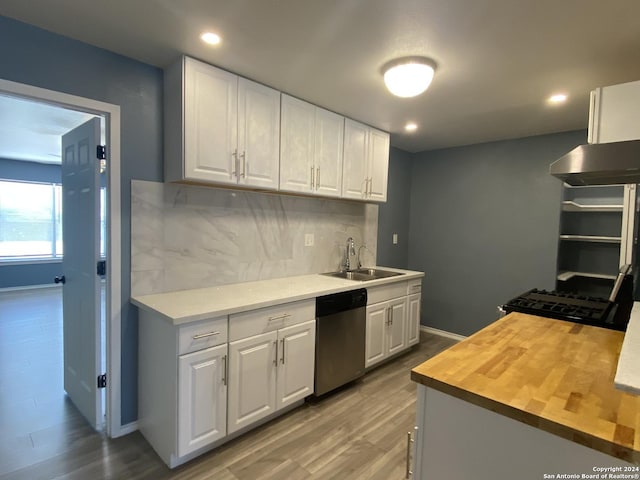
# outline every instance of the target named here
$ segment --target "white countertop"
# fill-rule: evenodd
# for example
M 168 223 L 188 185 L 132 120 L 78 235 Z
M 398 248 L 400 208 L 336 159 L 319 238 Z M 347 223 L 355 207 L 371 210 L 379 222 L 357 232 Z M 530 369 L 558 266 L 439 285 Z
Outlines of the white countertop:
M 133 297 L 130 301 L 139 308 L 158 314 L 175 325 L 276 305 L 359 288 L 368 288 L 423 277 L 425 273 L 386 267 L 374 267 L 404 274 L 398 276 L 362 282 L 331 277 L 319 274 L 306 275 L 196 289 Z
M 634 394 L 640 394 L 640 302 L 634 302 L 630 318 L 624 338 L 618 362 L 615 379 L 614 380 L 616 388 Z

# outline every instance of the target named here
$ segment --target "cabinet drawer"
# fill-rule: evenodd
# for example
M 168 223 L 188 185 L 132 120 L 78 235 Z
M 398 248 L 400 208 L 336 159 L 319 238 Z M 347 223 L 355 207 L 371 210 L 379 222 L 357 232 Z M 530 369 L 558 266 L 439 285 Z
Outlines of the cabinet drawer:
M 227 316 L 191 323 L 180 327 L 179 334 L 179 341 L 178 354 L 180 355 L 227 343 L 228 337 L 228 327 Z
M 314 319 L 315 317 L 315 299 L 310 299 L 297 302 L 293 302 L 231 315 L 229 317 L 229 341 L 233 341 L 268 332 L 299 323 Z
M 406 294 L 409 295 L 417 293 L 421 293 L 422 282 L 422 278 L 418 279 L 408 281 L 407 291 Z
M 367 297 L 368 295 L 367 305 L 371 305 L 377 303 L 400 297 L 407 295 L 408 283 L 407 281 L 401 281 L 399 282 L 390 284 L 372 288 L 367 288 Z

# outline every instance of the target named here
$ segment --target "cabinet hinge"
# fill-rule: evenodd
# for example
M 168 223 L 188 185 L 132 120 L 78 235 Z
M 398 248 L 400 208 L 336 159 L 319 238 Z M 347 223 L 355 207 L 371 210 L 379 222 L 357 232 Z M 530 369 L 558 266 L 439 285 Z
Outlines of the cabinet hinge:
M 97 145 L 97 149 L 96 153 L 97 159 L 104 160 L 106 159 L 106 146 L 104 145 Z
M 107 377 L 106 372 L 105 374 L 99 375 L 97 378 L 97 389 L 106 388 L 107 382 Z

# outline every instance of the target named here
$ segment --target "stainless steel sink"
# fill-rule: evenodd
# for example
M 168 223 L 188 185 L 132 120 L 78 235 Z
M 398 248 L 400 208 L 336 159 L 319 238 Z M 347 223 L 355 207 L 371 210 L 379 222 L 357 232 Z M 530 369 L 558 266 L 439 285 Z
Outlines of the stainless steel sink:
M 403 273 L 394 272 L 386 270 L 381 269 L 367 268 L 360 268 L 354 271 L 360 273 L 362 273 L 375 278 L 376 279 L 383 278 L 387 278 L 396 276 L 403 275 Z
M 402 273 L 393 272 L 385 270 L 378 269 L 360 268 L 360 269 L 349 271 L 343 271 L 323 273 L 322 275 L 357 281 L 368 281 L 402 275 Z

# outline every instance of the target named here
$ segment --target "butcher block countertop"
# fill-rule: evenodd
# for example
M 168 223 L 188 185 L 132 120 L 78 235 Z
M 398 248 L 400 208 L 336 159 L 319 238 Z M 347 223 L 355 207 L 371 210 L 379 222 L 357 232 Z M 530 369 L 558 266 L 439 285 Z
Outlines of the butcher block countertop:
M 621 332 L 518 313 L 511 313 L 413 369 L 410 378 L 419 383 L 543 430 L 636 464 L 640 463 L 640 397 L 614 388 L 614 378 L 624 336 Z

